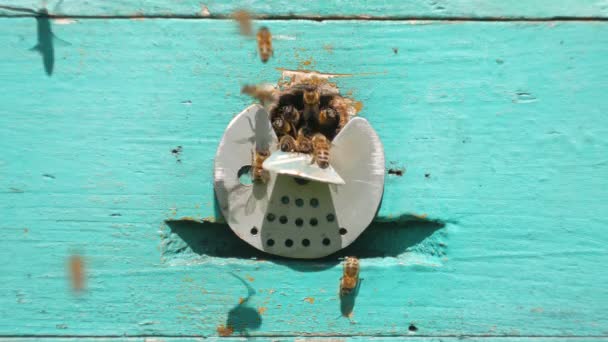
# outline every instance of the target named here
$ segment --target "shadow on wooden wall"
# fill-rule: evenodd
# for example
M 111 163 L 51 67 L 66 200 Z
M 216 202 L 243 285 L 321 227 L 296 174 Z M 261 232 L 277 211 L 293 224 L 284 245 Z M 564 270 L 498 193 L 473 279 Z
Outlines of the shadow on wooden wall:
M 249 259 L 254 258 L 267 260 L 303 271 L 317 271 L 331 267 L 339 263 L 344 256 L 355 256 L 359 258 L 397 257 L 415 248 L 435 232 L 445 227 L 445 223 L 441 221 L 423 219 L 410 215 L 405 215 L 388 222 L 375 222 L 359 236 L 355 242 L 346 248 L 322 259 L 312 260 L 298 260 L 279 257 L 259 251 L 236 236 L 226 223 L 199 222 L 189 219 L 164 221 L 171 230 L 171 238 L 179 237 L 188 246 L 192 253 L 214 257 L 237 258 Z M 164 255 L 185 252 L 183 248 L 175 251 L 168 249 Z

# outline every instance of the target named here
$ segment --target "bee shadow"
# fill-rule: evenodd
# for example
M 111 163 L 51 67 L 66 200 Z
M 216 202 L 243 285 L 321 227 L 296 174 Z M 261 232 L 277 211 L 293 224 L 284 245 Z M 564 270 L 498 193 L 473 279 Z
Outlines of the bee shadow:
M 261 326 L 262 322 L 261 316 L 256 309 L 248 305 L 249 300 L 255 295 L 255 290 L 240 277 L 232 273 L 230 274 L 240 281 L 247 288 L 248 292 L 247 297 L 229 311 L 228 314 L 225 326 L 230 328 L 240 335 L 247 336 L 249 331 L 256 330 Z
M 346 295 L 340 295 L 340 312 L 343 317 L 350 317 L 350 316 L 354 310 L 356 298 L 358 296 L 359 290 L 364 279 L 360 278 L 354 291 Z
M 390 222 L 375 222 L 358 237 L 350 246 L 324 258 L 312 260 L 290 259 L 272 255 L 258 250 L 240 239 L 230 228 L 226 223 L 203 222 L 190 219 L 164 221 L 172 233 L 166 238 L 173 242 L 183 241 L 190 249 L 185 249 L 178 243 L 165 243 L 166 249 L 163 253 L 167 256 L 190 252 L 198 255 L 216 257 L 265 260 L 304 272 L 313 272 L 320 271 L 333 267 L 341 262 L 342 258 L 346 256 L 355 256 L 361 259 L 381 257 L 397 257 L 421 243 L 435 232 L 445 227 L 445 223 L 441 221 L 420 219 L 409 215 L 405 215 Z

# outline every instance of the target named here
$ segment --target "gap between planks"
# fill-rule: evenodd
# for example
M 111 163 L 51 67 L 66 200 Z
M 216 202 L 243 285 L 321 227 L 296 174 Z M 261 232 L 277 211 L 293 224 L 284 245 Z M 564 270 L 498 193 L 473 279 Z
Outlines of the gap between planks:
M 458 340 L 469 339 L 486 338 L 499 340 L 514 339 L 555 339 L 568 340 L 595 339 L 608 340 L 608 335 L 500 335 L 478 334 L 462 334 L 428 335 L 414 334 L 410 335 L 396 334 L 383 334 L 377 335 L 355 334 L 287 334 L 283 335 L 265 334 L 255 334 L 253 335 L 237 335 L 231 336 L 227 340 L 231 338 L 249 338 L 253 339 L 268 338 L 278 339 L 283 338 L 317 338 L 321 339 L 328 338 L 364 338 L 427 339 L 445 338 Z M 22 334 L 20 335 L 0 335 L 0 341 L 7 339 L 30 339 L 35 338 L 58 339 L 83 339 L 81 338 L 94 339 L 100 338 L 107 339 L 128 339 L 151 338 L 165 338 L 180 339 L 193 338 L 214 339 L 219 337 L 216 335 L 188 335 L 158 334 L 148 335 L 144 334 L 128 335 L 117 334 L 113 335 L 64 335 L 44 334 L 40 335 L 32 334 Z
M 251 19 L 271 21 L 276 20 L 299 20 L 323 22 L 324 21 L 425 21 L 468 22 L 543 22 L 562 21 L 585 22 L 608 22 L 608 18 L 600 17 L 570 16 L 538 17 L 504 17 L 488 16 L 484 17 L 444 16 L 378 16 L 356 15 L 338 16 L 334 15 L 324 16 L 290 15 L 252 15 Z M 115 19 L 119 20 L 148 19 L 174 19 L 197 20 L 233 20 L 232 15 L 223 14 L 195 15 L 174 15 L 170 14 L 164 15 L 160 14 L 142 15 L 66 15 L 42 14 L 30 8 L 0 5 L 0 10 L 5 10 L 13 14 L 0 13 L 0 18 L 18 18 L 44 16 L 53 19 Z

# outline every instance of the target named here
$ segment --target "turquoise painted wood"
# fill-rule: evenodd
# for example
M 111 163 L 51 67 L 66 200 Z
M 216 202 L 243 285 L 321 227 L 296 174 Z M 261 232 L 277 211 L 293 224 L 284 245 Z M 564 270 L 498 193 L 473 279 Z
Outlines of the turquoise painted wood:
M 224 0 L 210 0 L 206 1 L 194 0 L 125 0 L 99 1 L 75 1 L 47 0 L 46 7 L 51 14 L 73 16 L 109 16 L 113 17 L 149 16 L 223 17 L 230 16 L 236 9 L 246 9 L 261 17 L 315 17 L 322 18 L 333 17 L 378 18 L 447 18 L 478 19 L 488 18 L 503 19 L 597 18 L 608 18 L 608 5 L 605 0 L 537 0 L 515 1 L 487 0 L 482 1 L 462 0 L 428 0 L 388 1 L 378 0 L 356 1 L 340 0 L 307 2 L 283 0 L 250 0 L 246 1 Z M 39 10 L 42 4 L 39 0 L 1 0 L 0 5 Z M 24 15 L 19 11 L 0 9 L 0 13 L 7 16 Z
M 379 336 L 384 340 L 455 340 L 463 336 L 478 340 L 605 340 L 608 335 L 606 273 L 608 233 L 608 160 L 607 87 L 608 23 L 597 20 L 575 22 L 554 20 L 530 22 L 327 20 L 274 20 L 255 23 L 269 26 L 275 35 L 275 57 L 267 64 L 259 63 L 254 41 L 239 36 L 234 23 L 228 20 L 72 18 L 48 21 L 51 30 L 60 40 L 52 41 L 53 72 L 50 76 L 39 53 L 29 50 L 41 40 L 34 17 L 0 17 L 0 85 L 0 239 L 0 337 L 9 340 L 80 338 L 189 340 L 218 336 L 217 327 L 229 324 L 239 327 L 233 334 L 290 340 L 305 335 L 361 340 Z M 244 83 L 277 81 L 279 67 L 351 74 L 336 81 L 341 88 L 365 104 L 361 114 L 371 122 L 384 142 L 388 169 L 404 169 L 403 176 L 388 175 L 383 202 L 375 224 L 345 253 L 361 256 L 363 281 L 354 305 L 352 321 L 340 316 L 344 305 L 336 296 L 341 269 L 337 257 L 311 262 L 273 259 L 246 248 L 217 217 L 212 190 L 212 164 L 217 143 L 230 119 L 252 101 L 238 93 Z M 86 261 L 87 291 L 77 296 L 70 291 L 65 264 L 72 253 L 82 254 Z M 241 306 L 249 291 L 240 278 L 256 293 Z M 365 13 L 355 6 L 342 13 Z

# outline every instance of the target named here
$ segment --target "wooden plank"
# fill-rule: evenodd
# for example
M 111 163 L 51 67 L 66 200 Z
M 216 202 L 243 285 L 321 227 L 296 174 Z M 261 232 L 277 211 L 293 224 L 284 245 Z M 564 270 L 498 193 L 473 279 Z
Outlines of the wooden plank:
M 275 33 L 275 57 L 263 65 L 255 54 L 255 42 L 239 36 L 231 20 L 85 20 L 51 22 L 53 34 L 70 45 L 54 43 L 54 71 L 49 77 L 39 54 L 28 50 L 37 43 L 36 22 L 30 18 L 0 19 L 1 59 L 5 67 L 0 69 L 0 217 L 0 275 L 0 335 L 106 336 L 214 336 L 221 325 L 236 324 L 239 333 L 257 336 L 458 336 L 607 336 L 606 242 L 608 126 L 604 118 L 608 105 L 604 92 L 608 85 L 608 24 L 602 22 L 502 23 L 469 22 L 279 21 L 262 22 Z M 211 178 L 215 147 L 228 121 L 252 101 L 238 94 L 242 83 L 277 80 L 277 67 L 355 74 L 336 81 L 340 87 L 365 104 L 362 114 L 377 129 L 384 144 L 389 167 L 404 167 L 404 176 L 388 176 L 379 220 L 356 251 L 362 251 L 362 284 L 351 321 L 340 317 L 342 307 L 336 293 L 341 270 L 337 259 L 307 262 L 272 260 L 244 252 L 222 224 L 163 221 L 187 216 L 198 220 L 215 215 Z M 65 263 L 73 252 L 84 256 L 88 290 L 79 296 L 70 292 Z M 441 227 L 409 222 L 414 214 L 440 221 Z M 256 293 L 244 306 L 237 304 L 249 291 L 231 272 L 241 277 Z M 178 159 L 171 150 L 183 146 Z
M 401 336 L 397 337 L 294 337 L 273 337 L 270 341 L 277 342 L 285 341 L 306 342 L 340 342 L 363 341 L 386 342 L 411 342 L 415 341 L 420 342 L 435 341 L 450 342 L 458 342 L 462 341 L 471 342 L 485 341 L 494 342 L 567 342 L 571 341 L 582 342 L 599 342 L 608 340 L 604 337 L 441 337 L 441 340 L 434 337 L 406 336 Z M 206 338 L 198 337 L 157 337 L 90 337 L 86 338 L 80 337 L 64 337 L 26 338 L 20 337 L 0 338 L 0 342 L 26 342 L 43 340 L 53 342 L 69 342 L 73 341 L 94 342 L 115 342 L 119 341 L 136 342 L 184 342 L 221 341 L 225 342 L 240 341 L 268 341 L 268 337 L 261 337 L 257 338 L 253 337 L 210 337 Z
M 382 18 L 467 18 L 520 19 L 524 18 L 547 19 L 558 17 L 579 18 L 608 18 L 608 6 L 604 0 L 534 0 L 509 2 L 497 0 L 476 1 L 466 0 L 446 0 L 384 1 L 380 0 L 360 1 L 348 1 L 344 0 L 300 2 L 285 0 L 253 0 L 245 2 L 230 0 L 211 0 L 207 1 L 191 0 L 174 1 L 168 0 L 148 0 L 78 1 L 48 0 L 46 7 L 49 12 L 55 15 L 78 16 L 154 16 L 221 17 L 229 16 L 236 10 L 244 8 L 261 17 L 325 17 Z M 0 0 L 1 5 L 37 11 L 42 8 L 39 0 Z M 24 15 L 19 10 L 0 10 L 0 14 L 5 16 Z

